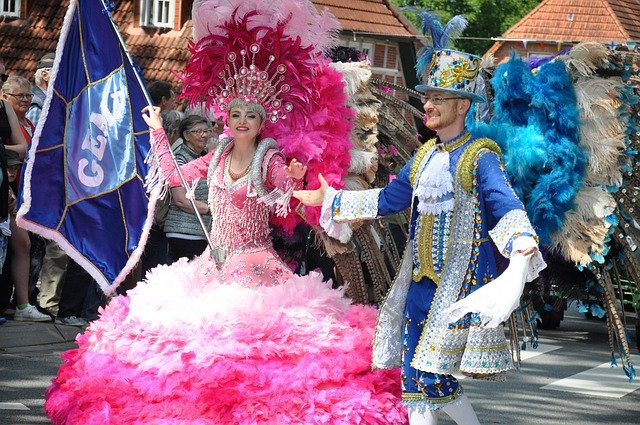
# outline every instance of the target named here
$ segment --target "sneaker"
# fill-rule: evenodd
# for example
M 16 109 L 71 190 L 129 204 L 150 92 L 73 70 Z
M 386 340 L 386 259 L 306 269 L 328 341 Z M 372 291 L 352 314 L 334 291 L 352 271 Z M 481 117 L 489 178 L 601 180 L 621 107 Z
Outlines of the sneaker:
M 51 317 L 38 311 L 37 307 L 33 305 L 29 304 L 25 309 L 16 308 L 14 315 L 14 321 L 25 321 L 42 322 L 46 322 L 51 321 Z
M 59 325 L 76 326 L 83 327 L 88 325 L 88 323 L 85 319 L 76 317 L 77 316 L 71 316 L 67 317 L 56 317 L 55 322 L 55 324 Z
M 0 316 L 0 325 L 1 325 L 7 322 L 7 320 L 4 316 Z

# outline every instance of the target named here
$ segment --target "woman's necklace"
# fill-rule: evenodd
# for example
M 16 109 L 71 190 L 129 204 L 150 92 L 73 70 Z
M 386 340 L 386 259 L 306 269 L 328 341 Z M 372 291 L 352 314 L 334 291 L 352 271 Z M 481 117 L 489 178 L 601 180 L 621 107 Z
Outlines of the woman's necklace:
M 231 167 L 233 153 L 231 153 L 230 158 L 228 169 L 229 176 L 234 180 L 238 180 L 247 174 L 249 169 L 251 165 L 251 162 L 247 165 L 245 169 L 239 173 L 234 172 Z

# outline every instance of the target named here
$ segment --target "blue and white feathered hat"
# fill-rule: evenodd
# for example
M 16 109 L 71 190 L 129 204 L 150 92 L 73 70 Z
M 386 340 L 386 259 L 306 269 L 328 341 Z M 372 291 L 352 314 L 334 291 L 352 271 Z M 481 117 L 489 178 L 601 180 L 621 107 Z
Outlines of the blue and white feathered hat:
M 485 98 L 476 92 L 476 82 L 480 69 L 481 58 L 471 54 L 452 49 L 451 47 L 456 38 L 463 32 L 468 23 L 466 19 L 460 15 L 453 17 L 444 27 L 432 12 L 421 12 L 423 34 L 427 35 L 428 30 L 433 41 L 433 46 L 425 46 L 419 51 L 416 69 L 418 76 L 424 83 L 415 87 L 418 92 L 441 91 L 469 98 L 474 101 L 485 102 Z

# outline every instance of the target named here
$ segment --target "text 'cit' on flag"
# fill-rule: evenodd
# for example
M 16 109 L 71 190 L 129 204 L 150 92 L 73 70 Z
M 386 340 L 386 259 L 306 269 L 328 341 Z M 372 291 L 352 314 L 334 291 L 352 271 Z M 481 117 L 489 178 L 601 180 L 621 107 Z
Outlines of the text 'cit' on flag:
M 111 293 L 138 261 L 150 226 L 152 205 L 144 183 L 150 168 L 145 161 L 150 149 L 149 131 L 139 112 L 148 104 L 143 82 L 132 65 L 109 11 L 101 0 L 71 0 L 60 37 L 45 104 L 28 155 L 18 216 L 18 225 L 56 242 L 77 262 L 91 274 L 106 293 Z

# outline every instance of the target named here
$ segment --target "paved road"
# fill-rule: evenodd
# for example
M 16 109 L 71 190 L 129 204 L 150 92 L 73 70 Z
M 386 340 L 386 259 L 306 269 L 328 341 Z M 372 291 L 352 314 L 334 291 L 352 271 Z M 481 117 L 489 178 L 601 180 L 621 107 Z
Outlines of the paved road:
M 587 320 L 576 313 L 569 313 L 559 329 L 552 331 L 542 331 L 538 350 L 528 350 L 523 353 L 524 360 L 520 372 L 509 373 L 507 383 L 464 380 L 462 385 L 474 404 L 482 424 L 537 425 L 640 424 L 640 377 L 630 384 L 620 368 L 611 368 L 609 364 L 610 355 L 604 322 Z M 77 328 L 44 324 L 7 323 L 0 328 L 0 425 L 25 424 L 50 424 L 43 411 L 44 392 L 60 363 L 60 352 L 74 347 L 73 338 L 77 332 Z M 439 425 L 453 424 L 448 418 L 443 417 Z M 635 363 L 640 370 L 640 357 L 635 350 Z

